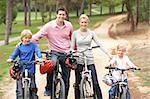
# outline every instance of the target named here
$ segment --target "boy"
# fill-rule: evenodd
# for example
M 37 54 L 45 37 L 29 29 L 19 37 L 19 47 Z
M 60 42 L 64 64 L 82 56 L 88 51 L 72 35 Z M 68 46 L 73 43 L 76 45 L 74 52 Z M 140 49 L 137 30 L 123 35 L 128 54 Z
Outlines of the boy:
M 11 62 L 17 58 L 19 55 L 19 61 L 22 62 L 31 62 L 35 60 L 35 54 L 36 54 L 40 62 L 42 62 L 42 55 L 40 51 L 40 50 L 35 43 L 30 42 L 32 38 L 32 34 L 30 30 L 26 29 L 22 31 L 21 34 L 21 42 L 18 44 L 17 45 L 15 49 L 10 57 L 7 61 L 7 62 Z M 35 79 L 35 64 L 32 64 L 28 65 L 29 78 L 30 77 L 31 79 L 31 87 L 30 85 L 31 91 L 31 99 L 38 99 L 37 93 L 37 89 Z M 22 83 L 22 79 L 18 79 L 16 82 L 16 99 L 23 99 Z M 24 65 L 22 69 L 21 67 L 21 71 L 24 75 L 25 66 Z

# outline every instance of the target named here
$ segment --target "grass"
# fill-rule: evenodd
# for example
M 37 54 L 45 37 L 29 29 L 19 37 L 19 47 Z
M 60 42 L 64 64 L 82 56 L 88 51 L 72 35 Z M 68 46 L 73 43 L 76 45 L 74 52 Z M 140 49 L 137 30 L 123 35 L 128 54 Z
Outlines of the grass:
M 9 57 L 9 56 L 12 52 L 16 45 L 19 41 L 14 41 L 16 42 L 12 42 L 8 45 L 5 45 L 0 47 L 0 71 L 1 69 L 0 76 L 0 81 L 2 81 L 6 74 L 7 76 L 8 74 L 8 70 L 10 66 L 10 65 L 6 63 L 6 61 Z M 13 32 L 11 36 L 12 37 L 19 36 L 21 31 L 25 28 L 22 23 L 24 22 L 22 21 L 17 21 L 17 23 L 13 25 Z M 105 16 L 94 16 L 90 17 L 91 23 L 90 21 L 89 27 L 92 27 L 90 28 L 94 27 L 95 24 L 97 24 L 97 22 L 101 22 L 108 18 L 109 17 L 111 17 L 107 15 Z M 40 20 L 36 21 L 34 21 L 36 20 L 32 21 L 32 26 L 30 27 L 26 27 L 30 29 L 31 29 L 33 33 L 35 33 L 39 30 L 38 28 L 41 24 Z M 40 44 L 39 46 L 41 50 L 43 50 L 48 49 L 47 45 L 44 44 L 47 44 L 47 40 L 45 39 L 42 40 L 40 40 Z M 80 28 L 79 27 L 79 25 L 77 20 L 79 19 L 77 18 L 73 17 L 75 18 L 70 18 L 71 23 L 72 22 L 74 29 Z
M 142 86 L 146 86 L 150 87 L 150 83 L 149 85 L 150 79 L 149 80 L 150 76 L 150 71 L 149 73 L 150 69 L 150 66 L 149 68 L 150 63 L 149 59 L 150 51 L 149 52 L 150 48 L 148 47 L 143 49 L 137 48 L 136 47 L 132 49 L 130 54 L 130 58 L 135 61 L 133 62 L 138 65 L 141 69 L 141 71 L 137 72 L 136 75 L 139 76 L 142 82 L 141 83 Z

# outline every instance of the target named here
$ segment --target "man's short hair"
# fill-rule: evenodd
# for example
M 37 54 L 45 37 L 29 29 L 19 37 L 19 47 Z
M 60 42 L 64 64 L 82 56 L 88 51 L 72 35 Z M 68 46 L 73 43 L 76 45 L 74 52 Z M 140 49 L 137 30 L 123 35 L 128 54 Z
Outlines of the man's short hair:
M 56 13 L 58 14 L 59 11 L 65 11 L 67 15 L 67 11 L 66 8 L 62 7 L 61 7 L 57 9 Z

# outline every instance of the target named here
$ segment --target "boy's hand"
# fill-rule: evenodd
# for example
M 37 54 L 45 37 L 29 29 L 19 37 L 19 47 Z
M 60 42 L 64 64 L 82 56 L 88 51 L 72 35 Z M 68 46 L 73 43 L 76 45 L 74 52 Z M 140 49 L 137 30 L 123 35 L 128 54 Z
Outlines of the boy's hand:
M 43 59 L 38 59 L 39 64 L 42 65 L 44 61 Z
M 7 62 L 10 63 L 14 60 L 12 59 L 7 59 Z

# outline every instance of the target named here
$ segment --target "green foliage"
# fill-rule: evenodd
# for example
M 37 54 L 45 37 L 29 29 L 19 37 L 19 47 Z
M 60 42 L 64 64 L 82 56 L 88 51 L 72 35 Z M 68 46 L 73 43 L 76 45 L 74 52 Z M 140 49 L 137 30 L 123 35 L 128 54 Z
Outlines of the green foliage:
M 148 12 L 149 10 L 149 5 L 150 7 L 149 3 L 150 1 L 148 0 L 139 0 L 139 21 L 142 21 L 149 20 L 149 16 L 150 17 L 148 13 L 150 12 Z M 137 13 L 137 0 L 130 0 L 131 8 L 134 15 L 138 14 Z
M 113 0 L 113 3 L 112 0 L 103 0 L 102 4 L 107 7 L 111 6 L 109 5 L 112 4 L 115 6 L 118 6 L 122 4 L 122 0 Z
M 6 8 L 6 1 L 8 0 L 3 0 L 1 1 L 0 2 L 0 7 L 1 5 L 0 14 L 0 24 L 5 23 L 6 11 L 7 6 Z M 17 11 L 16 7 L 13 7 L 13 12 L 12 15 L 13 13 L 12 17 L 13 15 L 12 20 L 13 22 L 17 16 Z
M 8 70 L 11 65 L 6 63 L 6 61 L 9 57 L 9 56 L 12 52 L 14 49 L 16 45 L 19 41 L 20 40 L 13 42 L 12 42 L 8 45 L 0 46 L 0 71 L 1 69 L 0 76 L 0 81 L 3 80 L 4 77 L 7 76 L 8 76 Z M 23 21 L 16 21 L 16 24 L 13 24 L 13 32 L 11 36 L 11 37 L 14 36 L 19 36 L 21 31 L 25 28 L 23 24 Z M 95 24 L 98 24 L 96 23 L 104 20 L 109 17 L 107 16 L 93 16 L 91 17 L 90 18 L 91 21 L 89 25 L 90 28 L 95 26 Z M 32 22 L 33 26 L 29 27 L 25 27 L 31 29 L 32 32 L 35 33 L 40 29 L 37 28 L 41 25 L 41 21 L 39 20 L 35 21 L 34 19 Z M 41 44 L 39 46 L 41 50 L 44 50 L 48 48 L 45 44 L 47 44 L 47 40 L 46 39 L 42 39 L 42 41 L 41 39 L 39 43 Z M 78 29 L 79 28 L 78 19 L 79 18 L 73 17 L 75 18 L 70 18 L 70 19 L 73 24 L 74 29 Z
M 6 10 L 6 0 L 0 0 L 0 8 L 1 6 L 0 11 L 0 24 L 2 24 L 4 22 Z

